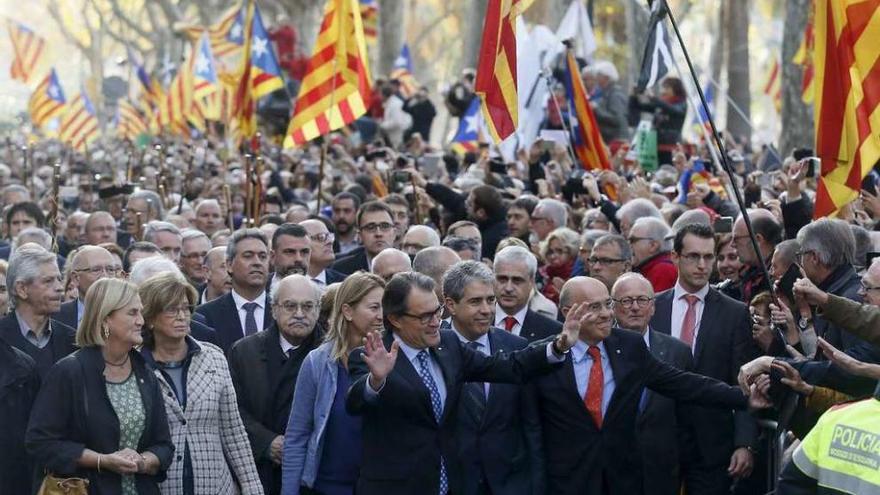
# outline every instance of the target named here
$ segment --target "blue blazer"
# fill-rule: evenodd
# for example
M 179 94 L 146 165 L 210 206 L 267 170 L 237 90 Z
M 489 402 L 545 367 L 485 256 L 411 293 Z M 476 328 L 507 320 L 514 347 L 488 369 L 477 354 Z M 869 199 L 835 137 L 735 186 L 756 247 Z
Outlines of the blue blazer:
M 216 333 L 216 344 L 227 353 L 233 344 L 244 336 L 244 330 L 241 325 L 240 319 L 231 292 L 197 307 L 195 312 L 204 317 L 204 324 L 214 329 Z M 274 323 L 271 311 L 270 297 L 268 290 L 265 294 L 263 330 L 269 327 Z M 199 318 L 194 315 L 194 320 Z

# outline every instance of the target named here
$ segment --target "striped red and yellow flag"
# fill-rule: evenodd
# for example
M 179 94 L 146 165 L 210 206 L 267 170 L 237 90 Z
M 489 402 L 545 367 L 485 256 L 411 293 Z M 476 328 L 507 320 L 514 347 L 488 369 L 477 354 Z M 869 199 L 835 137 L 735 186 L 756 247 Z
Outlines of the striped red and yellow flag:
M 190 62 L 186 61 L 182 64 L 160 102 L 158 117 L 158 122 L 161 128 L 166 129 L 175 134 L 188 134 L 187 121 L 193 106 L 193 76 Z
M 41 37 L 35 34 L 31 29 L 24 25 L 8 19 L 7 26 L 13 49 L 13 58 L 10 70 L 10 75 L 13 80 L 18 80 L 24 83 L 28 83 L 31 77 L 39 67 L 41 61 L 45 52 L 45 40 Z
M 307 65 L 307 71 L 299 91 L 293 116 L 285 140 L 285 147 L 300 146 L 311 140 L 347 125 L 365 113 L 371 95 L 370 80 L 366 45 L 358 0 L 329 0 L 313 54 Z
M 572 50 L 568 50 L 564 82 L 566 87 L 570 108 L 572 109 L 570 121 L 571 143 L 574 151 L 583 168 L 589 170 L 611 169 L 609 158 L 590 104 L 589 98 L 580 75 L 580 71 Z
M 832 215 L 859 195 L 862 180 L 880 159 L 880 42 L 880 0 L 816 0 L 814 17 L 815 115 L 815 149 L 822 162 L 822 172 L 817 191 L 814 213 L 816 218 Z
M 116 130 L 119 137 L 133 141 L 137 140 L 142 135 L 148 134 L 149 130 L 149 123 L 147 117 L 141 113 L 141 111 L 130 102 L 124 99 L 118 101 L 116 124 Z
M 360 11 L 362 20 L 365 39 L 371 45 L 376 43 L 378 38 L 378 29 L 379 11 L 378 0 L 359 0 L 360 4 Z
M 28 110 L 31 121 L 36 127 L 42 127 L 49 121 L 62 113 L 66 106 L 66 101 L 62 87 L 53 68 L 40 83 L 34 91 L 29 99 Z
M 811 7 L 810 13 L 799 48 L 792 60 L 792 62 L 803 67 L 803 73 L 801 91 L 801 97 L 803 102 L 809 104 L 813 103 L 815 94 L 814 85 L 815 70 L 813 62 L 813 55 L 815 43 L 813 28 L 814 9 Z
M 241 2 L 237 2 L 226 11 L 216 22 L 207 28 L 194 24 L 185 25 L 176 28 L 192 41 L 198 41 L 207 30 L 210 41 L 211 49 L 214 55 L 219 58 L 238 52 L 243 47 L 245 30 L 244 28 L 245 10 Z
M 480 96 L 482 103 L 482 111 L 486 125 L 496 144 L 515 132 L 518 122 L 517 69 L 516 46 L 516 17 L 524 12 L 534 0 L 489 0 L 485 19 L 474 91 Z
M 771 98 L 778 113 L 781 109 L 782 89 L 781 78 L 782 80 L 781 67 L 778 59 L 774 58 L 771 62 L 767 78 L 764 85 L 763 93 Z
M 81 152 L 85 152 L 88 145 L 99 138 L 99 123 L 95 108 L 85 91 L 81 91 L 71 102 L 61 119 L 58 140 L 68 144 L 74 149 Z

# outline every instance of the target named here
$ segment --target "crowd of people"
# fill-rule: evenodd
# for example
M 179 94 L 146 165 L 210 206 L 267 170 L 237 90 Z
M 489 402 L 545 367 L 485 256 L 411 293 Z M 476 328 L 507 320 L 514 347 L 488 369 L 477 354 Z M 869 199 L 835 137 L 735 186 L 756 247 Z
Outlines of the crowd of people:
M 509 161 L 484 148 L 460 156 L 428 145 L 423 119 L 399 118 L 406 108 L 426 105 L 424 92 L 406 102 L 395 83 L 381 86 L 385 114 L 325 137 L 323 143 L 290 152 L 263 138 L 250 157 L 230 151 L 215 137 L 162 141 L 143 151 L 114 140 L 80 155 L 48 139 L 23 150 L 9 142 L 0 169 L 3 244 L 0 254 L 0 382 L 0 494 L 31 494 L 43 487 L 87 479 L 83 494 L 496 494 L 757 494 L 778 483 L 777 493 L 876 493 L 880 485 L 868 464 L 877 454 L 856 440 L 845 444 L 856 467 L 823 465 L 823 442 L 847 412 L 871 407 L 880 369 L 876 323 L 880 317 L 880 262 L 870 261 L 880 245 L 874 226 L 880 218 L 877 190 L 869 190 L 833 217 L 810 222 L 816 185 L 808 152 L 799 149 L 784 158 L 729 137 L 731 176 L 714 165 L 706 143 L 682 143 L 682 82 L 667 78 L 657 96 L 622 94 L 613 65 L 599 62 L 583 72 L 603 135 L 612 149 L 612 170 L 584 171 L 562 144 L 538 141 Z M 645 171 L 628 147 L 632 110 L 654 116 L 661 166 Z M 768 468 L 775 458 L 767 418 L 789 432 L 782 474 Z M 734 185 L 745 192 L 745 215 L 731 198 Z M 876 414 L 857 430 L 878 435 Z

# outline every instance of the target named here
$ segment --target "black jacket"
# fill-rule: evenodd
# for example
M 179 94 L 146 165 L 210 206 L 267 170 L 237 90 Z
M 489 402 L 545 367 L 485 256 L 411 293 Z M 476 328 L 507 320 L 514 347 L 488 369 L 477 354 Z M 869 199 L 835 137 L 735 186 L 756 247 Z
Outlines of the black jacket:
M 120 494 L 121 477 L 113 472 L 81 469 L 76 464 L 85 447 L 105 455 L 118 451 L 120 436 L 119 421 L 107 394 L 103 371 L 105 366 L 100 347 L 88 347 L 80 350 L 58 362 L 45 379 L 36 400 L 26 435 L 27 450 L 38 465 L 61 477 L 87 477 L 90 482 L 90 494 Z M 145 412 L 145 427 L 138 444 L 138 452 L 150 451 L 160 460 L 160 468 L 157 475 L 135 475 L 139 495 L 159 495 L 158 483 L 165 479 L 165 471 L 171 462 L 174 449 L 170 436 L 165 409 L 156 377 L 146 368 L 142 356 L 132 349 L 129 354 L 133 372 L 139 388 Z
M 563 324 L 558 321 L 552 319 L 531 310 L 527 310 L 522 327 L 520 331 L 520 336 L 528 340 L 530 343 L 545 339 L 548 337 L 558 335 L 562 330 Z
M 455 433 L 459 401 L 464 383 L 470 381 L 520 383 L 541 373 L 549 372 L 557 366 L 547 363 L 546 345 L 539 344 L 519 352 L 498 354 L 487 357 L 462 345 L 454 332 L 441 330 L 440 345 L 429 350 L 442 371 L 447 394 L 440 423 L 435 420 L 428 389 L 401 349 L 394 367 L 375 401 L 366 401 L 364 394 L 369 371 L 363 359 L 363 348 L 354 350 L 349 357 L 349 369 L 352 385 L 347 394 L 346 407 L 350 414 L 362 415 L 363 460 L 356 490 L 359 495 L 422 495 L 437 492 L 439 487 L 441 455 L 446 462 L 450 493 L 461 493 L 464 479 Z M 383 339 L 387 349 L 392 345 L 393 336 L 389 331 Z
M 325 277 L 326 285 L 330 286 L 330 284 L 343 282 L 347 276 L 344 274 L 331 268 L 325 268 Z
M 370 267 L 368 261 L 366 252 L 364 246 L 359 246 L 336 260 L 332 266 L 332 270 L 333 270 L 347 276 L 361 270 L 368 272 L 370 271 Z M 330 283 L 328 279 L 328 284 Z
M 442 184 L 430 182 L 426 185 L 425 190 L 434 200 L 441 204 L 448 215 L 449 225 L 456 221 L 468 219 L 468 214 L 466 204 L 467 195 L 461 194 Z M 481 232 L 482 244 L 481 258 L 493 259 L 499 242 L 508 236 L 508 231 L 506 221 L 506 212 L 502 211 L 496 218 L 491 218 L 483 222 L 478 222 L 478 227 Z
M 75 341 L 76 330 L 56 320 L 50 318 L 49 322 L 52 332 L 47 346 L 51 348 L 52 356 L 52 363 L 41 364 L 39 360 L 32 353 L 37 352 L 36 348 L 23 338 L 16 314 L 14 310 L 0 320 L 0 337 L 10 345 L 17 348 L 32 357 L 36 361 L 37 370 L 41 377 L 46 377 L 52 365 L 76 350 Z
M 680 401 L 727 408 L 745 408 L 748 400 L 737 387 L 732 387 L 707 377 L 679 370 L 653 357 L 646 347 L 640 334 L 615 328 L 604 342 L 612 370 L 615 388 L 600 431 L 591 417 L 577 388 L 571 353 L 567 355 L 564 364 L 549 375 L 538 378 L 532 388 L 541 416 L 548 494 L 562 495 L 603 494 L 641 494 L 643 473 L 637 433 L 638 404 L 644 387 Z M 603 479 L 608 489 L 603 490 Z
M 294 352 L 289 361 L 285 362 L 280 345 L 280 335 L 277 327 L 274 323 L 269 329 L 242 339 L 234 344 L 228 354 L 229 367 L 239 406 L 239 411 L 249 438 L 260 477 L 267 494 L 272 495 L 280 493 L 281 481 L 281 466 L 274 464 L 268 455 L 269 447 L 274 438 L 285 433 L 297 377 L 305 356 L 320 343 L 320 334 L 316 329 Z
M 245 335 L 231 291 L 224 295 L 197 307 L 196 312 L 204 317 L 204 324 L 216 331 L 216 342 L 211 342 L 221 347 L 227 354 L 234 343 Z M 267 289 L 265 293 L 263 329 L 269 328 L 274 322 L 271 310 L 270 295 Z
M 51 315 L 51 318 L 62 323 L 70 328 L 77 329 L 78 325 L 78 314 L 77 299 L 61 304 L 59 311 L 56 313 Z
M 681 141 L 681 134 L 687 111 L 687 104 L 686 99 L 676 102 L 667 102 L 657 97 L 652 97 L 645 103 L 640 102 L 636 96 L 631 95 L 629 103 L 630 107 L 630 113 L 635 112 L 650 112 L 654 114 L 653 122 L 653 126 L 657 133 L 657 142 L 658 146 L 668 146 L 673 145 Z
M 31 484 L 33 468 L 30 458 L 24 454 L 24 437 L 33 404 L 39 389 L 40 379 L 33 360 L 28 355 L 0 340 L 0 492 L 14 494 L 32 494 Z

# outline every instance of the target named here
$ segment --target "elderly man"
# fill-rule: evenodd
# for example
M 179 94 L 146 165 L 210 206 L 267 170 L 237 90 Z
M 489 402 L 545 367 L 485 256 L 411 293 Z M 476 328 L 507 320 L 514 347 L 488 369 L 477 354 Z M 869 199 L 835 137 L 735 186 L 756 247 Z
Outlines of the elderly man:
M 632 250 L 626 239 L 619 235 L 613 234 L 607 234 L 597 240 L 594 244 L 588 260 L 589 266 L 589 275 L 603 282 L 610 291 L 619 277 L 629 271 L 632 265 Z
M 395 273 L 407 272 L 412 270 L 411 258 L 404 252 L 394 248 L 387 248 L 378 254 L 373 260 L 371 266 L 371 272 L 379 276 L 387 282 Z
M 206 257 L 208 253 L 212 248 L 210 240 L 204 233 L 196 229 L 186 229 L 181 232 L 182 238 L 180 265 L 181 269 L 192 286 L 198 289 L 203 287 L 207 280 L 208 276 L 208 269 L 206 265 Z
M 605 143 L 610 143 L 617 141 L 629 139 L 629 126 L 627 118 L 628 112 L 628 97 L 618 84 L 619 76 L 617 69 L 610 61 L 600 60 L 593 63 L 593 71 L 600 96 L 593 104 L 593 109 L 599 129 Z
M 363 245 L 350 251 L 346 256 L 338 258 L 332 268 L 346 275 L 350 275 L 359 270 L 368 271 L 373 258 L 386 248 L 391 247 L 396 236 L 393 220 L 393 212 L 386 204 L 379 201 L 372 201 L 363 204 L 358 211 L 356 218 L 359 234 Z
M 545 198 L 540 200 L 534 209 L 530 219 L 532 230 L 537 236 L 537 241 L 544 241 L 550 233 L 557 228 L 562 227 L 566 227 L 568 222 L 568 211 L 564 203 L 558 200 Z
M 66 257 L 71 251 L 79 246 L 85 239 L 85 225 L 89 215 L 81 211 L 76 211 L 69 215 L 64 231 L 58 240 L 59 249 L 58 254 Z
M 216 330 L 221 347 L 226 353 L 235 342 L 243 337 L 254 334 L 268 327 L 273 323 L 272 314 L 269 310 L 269 298 L 266 290 L 268 277 L 269 257 L 268 243 L 264 234 L 257 229 L 242 229 L 235 232 L 226 248 L 226 264 L 231 277 L 232 289 L 229 293 L 197 307 L 196 311 L 205 317 L 206 324 Z
M 200 293 L 198 303 L 201 305 L 218 298 L 228 293 L 232 289 L 231 279 L 227 270 L 225 255 L 226 248 L 222 246 L 208 250 L 208 254 L 205 258 L 205 266 L 208 274 L 204 288 Z
M 485 493 L 531 494 L 539 482 L 541 470 L 540 435 L 537 418 L 533 407 L 527 407 L 523 386 L 507 384 L 469 383 L 465 385 L 465 399 L 459 403 L 457 433 L 459 441 L 458 457 L 463 460 L 465 487 L 461 493 L 481 493 L 480 487 L 488 488 Z M 445 274 L 443 280 L 444 305 L 450 316 L 450 328 L 462 343 L 487 356 L 500 352 L 509 353 L 525 348 L 529 342 L 500 329 L 491 327 L 495 309 L 494 276 L 491 270 L 482 263 L 474 261 L 462 261 L 452 266 Z
M 125 232 L 130 238 L 135 239 L 139 238 L 144 225 L 152 221 L 163 219 L 163 209 L 161 199 L 156 192 L 144 189 L 131 194 L 128 198 L 124 212 L 123 221 Z
M 418 253 L 413 260 L 413 271 L 426 275 L 435 281 L 435 291 L 439 301 L 443 299 L 442 288 L 442 280 L 444 275 L 448 268 L 461 260 L 459 256 L 451 249 L 444 247 L 431 247 L 423 250 Z
M 299 369 L 306 355 L 321 342 L 321 335 L 315 330 L 320 308 L 320 291 L 306 276 L 295 274 L 282 279 L 272 297 L 272 311 L 275 322 L 265 331 L 246 337 L 235 343 L 229 353 L 229 368 L 238 399 L 239 410 L 249 437 L 256 463 L 265 492 L 276 495 L 281 493 L 281 457 L 283 441 Z
M 677 271 L 670 254 L 673 246 L 671 230 L 663 220 L 651 217 L 646 217 L 637 219 L 633 224 L 628 238 L 633 254 L 633 271 L 640 273 L 646 277 L 653 285 L 655 292 L 661 292 L 674 286 L 677 276 Z
M 308 275 L 310 265 L 311 243 L 306 230 L 302 225 L 286 223 L 277 228 L 272 237 L 270 263 L 274 268 L 274 272 L 271 276 L 270 285 L 273 289 L 278 282 L 291 274 Z
M 435 247 L 440 246 L 440 237 L 436 230 L 430 227 L 423 225 L 412 225 L 407 231 L 403 238 L 401 248 L 404 251 L 411 257 L 415 257 L 420 251 L 429 247 Z
M 210 237 L 216 232 L 224 228 L 224 220 L 221 207 L 218 201 L 213 199 L 208 199 L 200 202 L 195 209 L 196 217 L 194 222 L 196 227 Z
M 534 282 L 537 269 L 537 260 L 533 254 L 526 249 L 519 246 L 508 246 L 497 253 L 494 260 L 496 307 L 494 321 L 494 326 L 525 338 L 530 342 L 544 339 L 561 331 L 562 324 L 535 312 L 529 308 L 529 302 L 534 286 Z
M 681 458 L 686 437 L 690 432 L 688 426 L 682 422 L 683 415 L 676 401 L 644 389 L 641 394 L 636 424 L 643 467 L 644 480 L 642 494 L 647 495 L 676 495 L 679 491 L 681 476 Z M 619 328 L 635 331 L 642 335 L 646 345 L 654 357 L 681 370 L 690 371 L 694 365 L 691 350 L 682 342 L 672 337 L 650 329 L 650 320 L 654 313 L 654 291 L 649 281 L 639 274 L 628 273 L 622 275 L 615 283 L 611 292 L 616 323 Z
M 78 299 L 62 304 L 58 313 L 52 314 L 53 318 L 72 328 L 77 328 L 83 316 L 84 310 L 84 302 L 88 289 L 98 280 L 104 278 L 119 278 L 122 274 L 122 267 L 117 265 L 111 253 L 102 247 L 88 245 L 80 248 L 72 259 L 68 261 L 72 266 L 70 278 L 71 284 L 77 288 Z
M 180 231 L 175 225 L 168 222 L 160 221 L 149 221 L 144 228 L 143 240 L 155 244 L 162 252 L 165 257 L 177 264 L 180 264 L 180 259 L 182 247 L 182 236 Z
M 747 210 L 760 251 L 760 255 L 756 254 L 752 245 L 744 219 L 740 216 L 733 225 L 733 242 L 741 261 L 746 267 L 741 277 L 741 281 L 743 301 L 748 304 L 754 296 L 770 289 L 769 283 L 764 279 L 761 264 L 770 261 L 776 245 L 780 243 L 784 232 L 782 227 L 771 212 L 765 209 Z
M 27 245 L 17 250 L 11 257 L 7 271 L 7 283 L 11 313 L 0 320 L 0 337 L 10 345 L 30 356 L 36 363 L 36 367 L 41 379 L 45 377 L 51 367 L 59 360 L 76 350 L 74 329 L 51 318 L 60 308 L 63 292 L 61 277 L 56 260 L 56 255 L 37 246 Z
M 474 251 L 474 257 L 471 259 L 479 260 L 483 250 L 482 246 L 483 242 L 481 230 L 477 224 L 468 220 L 460 220 L 452 224 L 448 227 L 444 241 L 453 238 L 458 238 L 470 241 L 471 245 L 475 246 Z
M 335 236 L 321 219 L 310 219 L 299 223 L 307 231 L 311 246 L 311 253 L 309 259 L 308 275 L 312 281 L 323 290 L 332 283 L 342 282 L 346 276 L 330 268 L 336 257 L 333 248 Z
M 85 244 L 96 245 L 103 243 L 117 243 L 117 230 L 115 221 L 109 213 L 102 211 L 98 211 L 89 215 L 85 225 Z
M 613 218 L 617 221 L 615 225 L 623 236 L 627 238 L 631 237 L 631 229 L 636 221 L 641 218 L 646 218 L 648 217 L 663 220 L 663 216 L 660 211 L 650 200 L 642 198 L 636 198 L 626 203 L 618 209 L 614 215 L 609 216 L 609 219 Z

